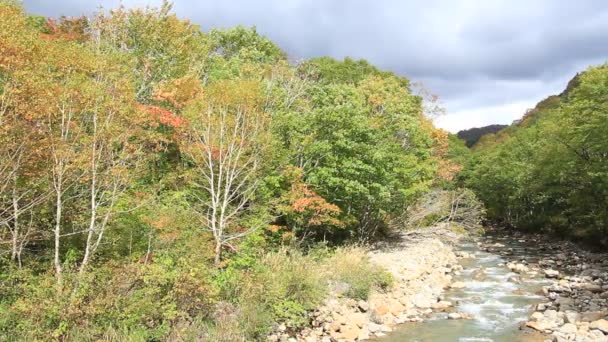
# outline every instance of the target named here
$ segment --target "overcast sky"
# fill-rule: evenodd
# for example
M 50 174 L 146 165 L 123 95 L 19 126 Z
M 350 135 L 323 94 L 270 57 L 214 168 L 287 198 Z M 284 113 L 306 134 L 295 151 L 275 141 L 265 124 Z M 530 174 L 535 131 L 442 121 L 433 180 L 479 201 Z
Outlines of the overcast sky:
M 204 30 L 216 27 L 230 27 L 235 25 L 256 26 L 259 32 L 269 37 L 296 59 L 327 55 L 340 59 L 344 57 L 363 58 L 384 69 L 388 69 L 418 82 L 440 97 L 448 113 L 436 120 L 436 124 L 453 132 L 461 129 L 497 123 L 509 123 L 548 95 L 561 92 L 569 79 L 589 65 L 602 64 L 608 59 L 608 1 L 602 0 L 315 0 L 174 0 L 174 10 L 180 16 L 201 25 Z M 30 13 L 52 16 L 66 15 L 73 16 L 92 11 L 101 4 L 106 8 L 117 7 L 119 0 L 25 0 L 24 4 Z M 155 0 L 123 0 L 126 6 L 160 4 Z

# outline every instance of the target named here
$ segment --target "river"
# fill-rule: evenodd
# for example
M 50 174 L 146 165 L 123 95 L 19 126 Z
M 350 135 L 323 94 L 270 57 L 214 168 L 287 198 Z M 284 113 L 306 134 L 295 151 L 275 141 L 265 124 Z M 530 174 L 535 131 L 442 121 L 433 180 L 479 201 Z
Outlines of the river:
M 429 342 L 451 342 L 486 341 L 490 342 L 535 341 L 536 337 L 525 335 L 519 328 L 528 318 L 535 304 L 545 301 L 544 297 L 537 294 L 543 286 L 551 283 L 541 275 L 532 276 L 526 275 L 520 283 L 521 277 L 507 268 L 506 263 L 513 260 L 535 262 L 541 255 L 532 243 L 522 240 L 513 241 L 506 237 L 488 236 L 475 241 L 463 242 L 456 249 L 474 254 L 474 258 L 461 259 L 462 270 L 453 280 L 465 283 L 465 288 L 446 290 L 443 300 L 454 302 L 454 308 L 450 311 L 470 315 L 471 319 L 447 319 L 447 313 L 435 313 L 422 323 L 408 323 L 398 326 L 393 332 L 376 340 L 384 342 L 410 341 Z M 484 251 L 480 244 L 492 246 L 492 252 Z

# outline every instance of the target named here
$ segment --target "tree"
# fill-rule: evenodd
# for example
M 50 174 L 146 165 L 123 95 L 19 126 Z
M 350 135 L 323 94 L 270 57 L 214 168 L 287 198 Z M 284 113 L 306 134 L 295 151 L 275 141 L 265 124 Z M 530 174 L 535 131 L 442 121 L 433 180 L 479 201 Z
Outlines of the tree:
M 205 228 L 211 232 L 215 241 L 215 264 L 220 265 L 222 248 L 234 240 L 250 234 L 256 227 L 251 228 L 241 227 L 239 223 L 244 213 L 252 210 L 253 200 L 260 183 L 260 172 L 262 168 L 264 154 L 268 143 L 268 119 L 264 113 L 260 111 L 260 104 L 259 86 L 250 82 L 235 82 L 225 81 L 212 86 L 206 90 L 206 98 L 195 102 L 188 110 L 189 125 L 185 133 L 186 137 L 183 149 L 197 172 L 192 185 L 202 190 L 206 197 L 198 197 L 200 212 Z

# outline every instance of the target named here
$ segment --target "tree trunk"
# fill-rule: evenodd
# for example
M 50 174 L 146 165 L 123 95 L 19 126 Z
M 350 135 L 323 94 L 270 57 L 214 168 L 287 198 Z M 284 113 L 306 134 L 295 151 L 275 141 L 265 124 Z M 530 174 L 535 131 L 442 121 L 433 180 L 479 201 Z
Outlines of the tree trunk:
M 214 264 L 216 267 L 220 265 L 221 259 L 222 243 L 220 240 L 216 240 L 214 263 Z
M 61 178 L 59 184 L 56 188 L 56 215 L 55 219 L 56 221 L 54 231 L 54 265 L 57 282 L 61 287 L 62 281 L 62 269 L 60 257 L 60 247 L 61 229 L 62 207 L 62 199 Z
M 19 250 L 18 251 L 19 236 L 20 232 L 19 231 L 20 228 L 19 223 L 19 203 L 18 199 L 17 192 L 16 176 L 13 176 L 13 189 L 12 194 L 13 216 L 13 221 L 12 242 L 11 261 L 16 263 Z

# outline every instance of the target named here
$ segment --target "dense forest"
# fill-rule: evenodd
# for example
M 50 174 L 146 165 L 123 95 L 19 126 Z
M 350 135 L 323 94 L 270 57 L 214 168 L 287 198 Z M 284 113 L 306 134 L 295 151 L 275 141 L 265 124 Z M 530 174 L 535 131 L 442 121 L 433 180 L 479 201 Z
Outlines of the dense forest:
M 496 133 L 484 135 L 475 146 L 467 166 L 459 176 L 461 181 L 476 192 L 487 208 L 489 218 L 506 225 L 520 229 L 545 232 L 604 245 L 608 242 L 608 152 L 608 67 L 604 65 L 590 68 L 572 79 L 564 92 L 541 101 L 534 109 L 528 111 L 519 122 Z
M 294 328 L 306 323 L 306 313 L 324 297 L 328 279 L 348 283 L 353 298 L 366 298 L 371 288 L 386 286 L 392 278 L 371 266 L 359 249 L 347 245 L 366 242 L 387 232 L 413 202 L 432 189 L 446 184 L 460 168 L 463 146 L 452 147 L 453 138 L 432 125 L 424 98 L 413 93 L 408 79 L 378 69 L 363 60 L 319 58 L 293 63 L 278 46 L 252 29 L 240 27 L 202 32 L 197 26 L 174 16 L 168 3 L 159 8 L 133 9 L 118 8 L 89 17 L 52 19 L 27 15 L 17 2 L 1 0 L 0 13 L 0 336 L 20 336 L 25 340 L 192 340 L 199 337 L 225 341 L 262 339 L 275 321 Z M 589 151 L 589 159 L 600 158 Z
M 490 125 L 482 127 L 477 127 L 459 131 L 457 134 L 457 137 L 465 141 L 466 147 L 471 147 L 477 143 L 482 136 L 489 134 L 495 134 L 509 125 L 500 125 L 496 124 L 494 125 Z

